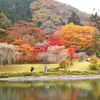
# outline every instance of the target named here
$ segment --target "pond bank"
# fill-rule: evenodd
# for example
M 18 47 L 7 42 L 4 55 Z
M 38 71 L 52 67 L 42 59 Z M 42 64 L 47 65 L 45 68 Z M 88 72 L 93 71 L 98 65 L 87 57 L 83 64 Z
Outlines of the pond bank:
M 43 81 L 56 80 L 79 80 L 92 79 L 100 79 L 100 75 L 70 75 L 66 76 L 30 76 L 16 77 L 2 78 L 0 78 L 0 81 Z

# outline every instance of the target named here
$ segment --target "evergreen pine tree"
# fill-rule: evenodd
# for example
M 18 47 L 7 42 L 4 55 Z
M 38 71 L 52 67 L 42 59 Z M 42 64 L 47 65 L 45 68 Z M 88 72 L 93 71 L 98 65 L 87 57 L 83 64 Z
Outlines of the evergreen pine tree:
M 93 26 L 97 28 L 99 31 L 100 33 L 100 15 L 99 17 L 98 12 L 95 12 L 95 14 L 91 14 L 90 19 L 90 20 L 93 24 Z
M 74 23 L 76 25 L 82 25 L 80 21 L 80 19 L 78 15 L 77 16 L 76 12 L 72 12 L 71 16 L 68 18 L 68 25 L 70 23 Z

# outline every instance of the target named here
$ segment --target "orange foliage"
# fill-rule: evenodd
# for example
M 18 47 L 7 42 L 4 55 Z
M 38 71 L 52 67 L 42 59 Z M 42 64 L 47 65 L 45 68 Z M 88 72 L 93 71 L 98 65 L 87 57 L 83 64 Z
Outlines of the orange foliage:
M 26 35 L 22 37 L 24 38 L 23 39 L 25 43 L 28 43 L 32 45 L 33 47 L 35 39 L 34 36 Z
M 43 41 L 45 36 L 43 32 L 40 28 L 36 27 L 34 27 L 34 24 L 29 22 L 24 21 L 20 21 L 16 23 L 15 23 L 13 27 L 10 27 L 7 31 L 6 29 L 6 33 L 7 33 L 9 38 L 16 39 L 21 39 L 26 41 L 31 44 L 30 42 L 33 41 L 31 42 L 39 42 Z M 33 40 L 34 38 L 34 41 Z
M 19 46 L 19 50 L 18 51 L 25 55 L 29 54 L 34 51 L 33 50 L 33 49 L 30 44 L 23 44 Z
M 30 62 L 35 61 L 33 60 L 37 58 L 34 57 L 34 59 L 32 58 L 33 54 L 33 50 L 34 48 L 28 43 L 23 42 L 25 41 L 18 39 L 20 40 L 16 40 L 13 42 L 11 43 L 17 46 L 18 44 L 18 51 L 21 55 L 21 59 L 22 61 L 26 61 Z
M 59 35 L 58 36 L 62 39 L 63 44 L 66 46 L 72 46 L 76 48 L 83 49 L 84 48 L 85 49 L 91 47 L 93 44 L 93 39 L 94 29 L 91 27 L 87 26 L 83 26 L 75 25 L 72 23 L 69 24 L 64 26 L 59 30 Z M 58 34 L 58 32 L 56 33 Z
M 24 43 L 24 41 L 20 39 L 19 40 L 15 40 L 15 41 L 11 43 L 15 45 L 20 45 Z
M 4 42 L 5 40 L 1 38 L 0 37 L 0 42 Z

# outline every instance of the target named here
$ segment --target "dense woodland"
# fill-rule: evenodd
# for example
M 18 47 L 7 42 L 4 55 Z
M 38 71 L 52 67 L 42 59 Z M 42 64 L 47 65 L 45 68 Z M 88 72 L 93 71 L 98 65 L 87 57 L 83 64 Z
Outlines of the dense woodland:
M 37 1 L 35 0 L 0 0 L 0 8 L 8 18 L 12 21 L 21 20 L 25 18 L 30 19 L 31 17 L 31 13 L 29 7 L 30 3 L 34 2 L 32 1 Z
M 75 8 L 71 7 L 70 5 L 66 5 L 55 1 L 53 0 L 35 0 L 37 1 L 31 0 L 9 0 L 11 1 L 7 3 L 6 4 L 7 0 L 1 0 L 0 3 L 0 10 L 1 8 L 0 15 L 0 64 L 21 63 L 31 63 L 35 62 L 50 63 L 58 63 L 63 60 L 66 59 L 72 59 L 79 58 L 85 55 L 83 54 L 85 53 L 80 53 L 80 55 L 78 51 L 76 54 L 76 50 L 81 50 L 85 52 L 89 55 L 97 54 L 97 57 L 100 57 L 100 17 L 97 11 L 95 14 L 89 15 L 85 13 L 81 12 Z

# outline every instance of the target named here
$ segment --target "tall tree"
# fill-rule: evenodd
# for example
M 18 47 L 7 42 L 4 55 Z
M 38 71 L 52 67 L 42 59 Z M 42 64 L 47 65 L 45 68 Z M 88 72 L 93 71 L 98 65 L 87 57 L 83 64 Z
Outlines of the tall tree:
M 100 52 L 100 32 L 96 29 L 94 33 L 94 46 L 93 47 L 95 48 L 92 48 L 96 51 Z
M 98 15 L 98 12 L 95 12 L 94 14 L 91 14 L 91 16 L 90 16 L 90 22 L 91 22 L 90 25 L 94 26 L 94 27 L 96 27 L 99 31 L 100 32 L 100 16 Z M 92 24 L 91 23 L 92 23 Z
M 72 12 L 71 16 L 68 18 L 68 25 L 70 23 L 74 23 L 76 25 L 82 25 L 80 21 L 80 19 L 76 12 Z
M 60 36 L 62 43 L 66 46 L 73 46 L 78 49 L 84 49 L 89 48 L 93 46 L 93 42 L 94 28 L 87 26 L 83 26 L 75 25 L 72 23 L 69 24 L 64 26 L 58 31 L 60 32 L 56 34 L 57 37 L 57 34 L 59 38 Z

